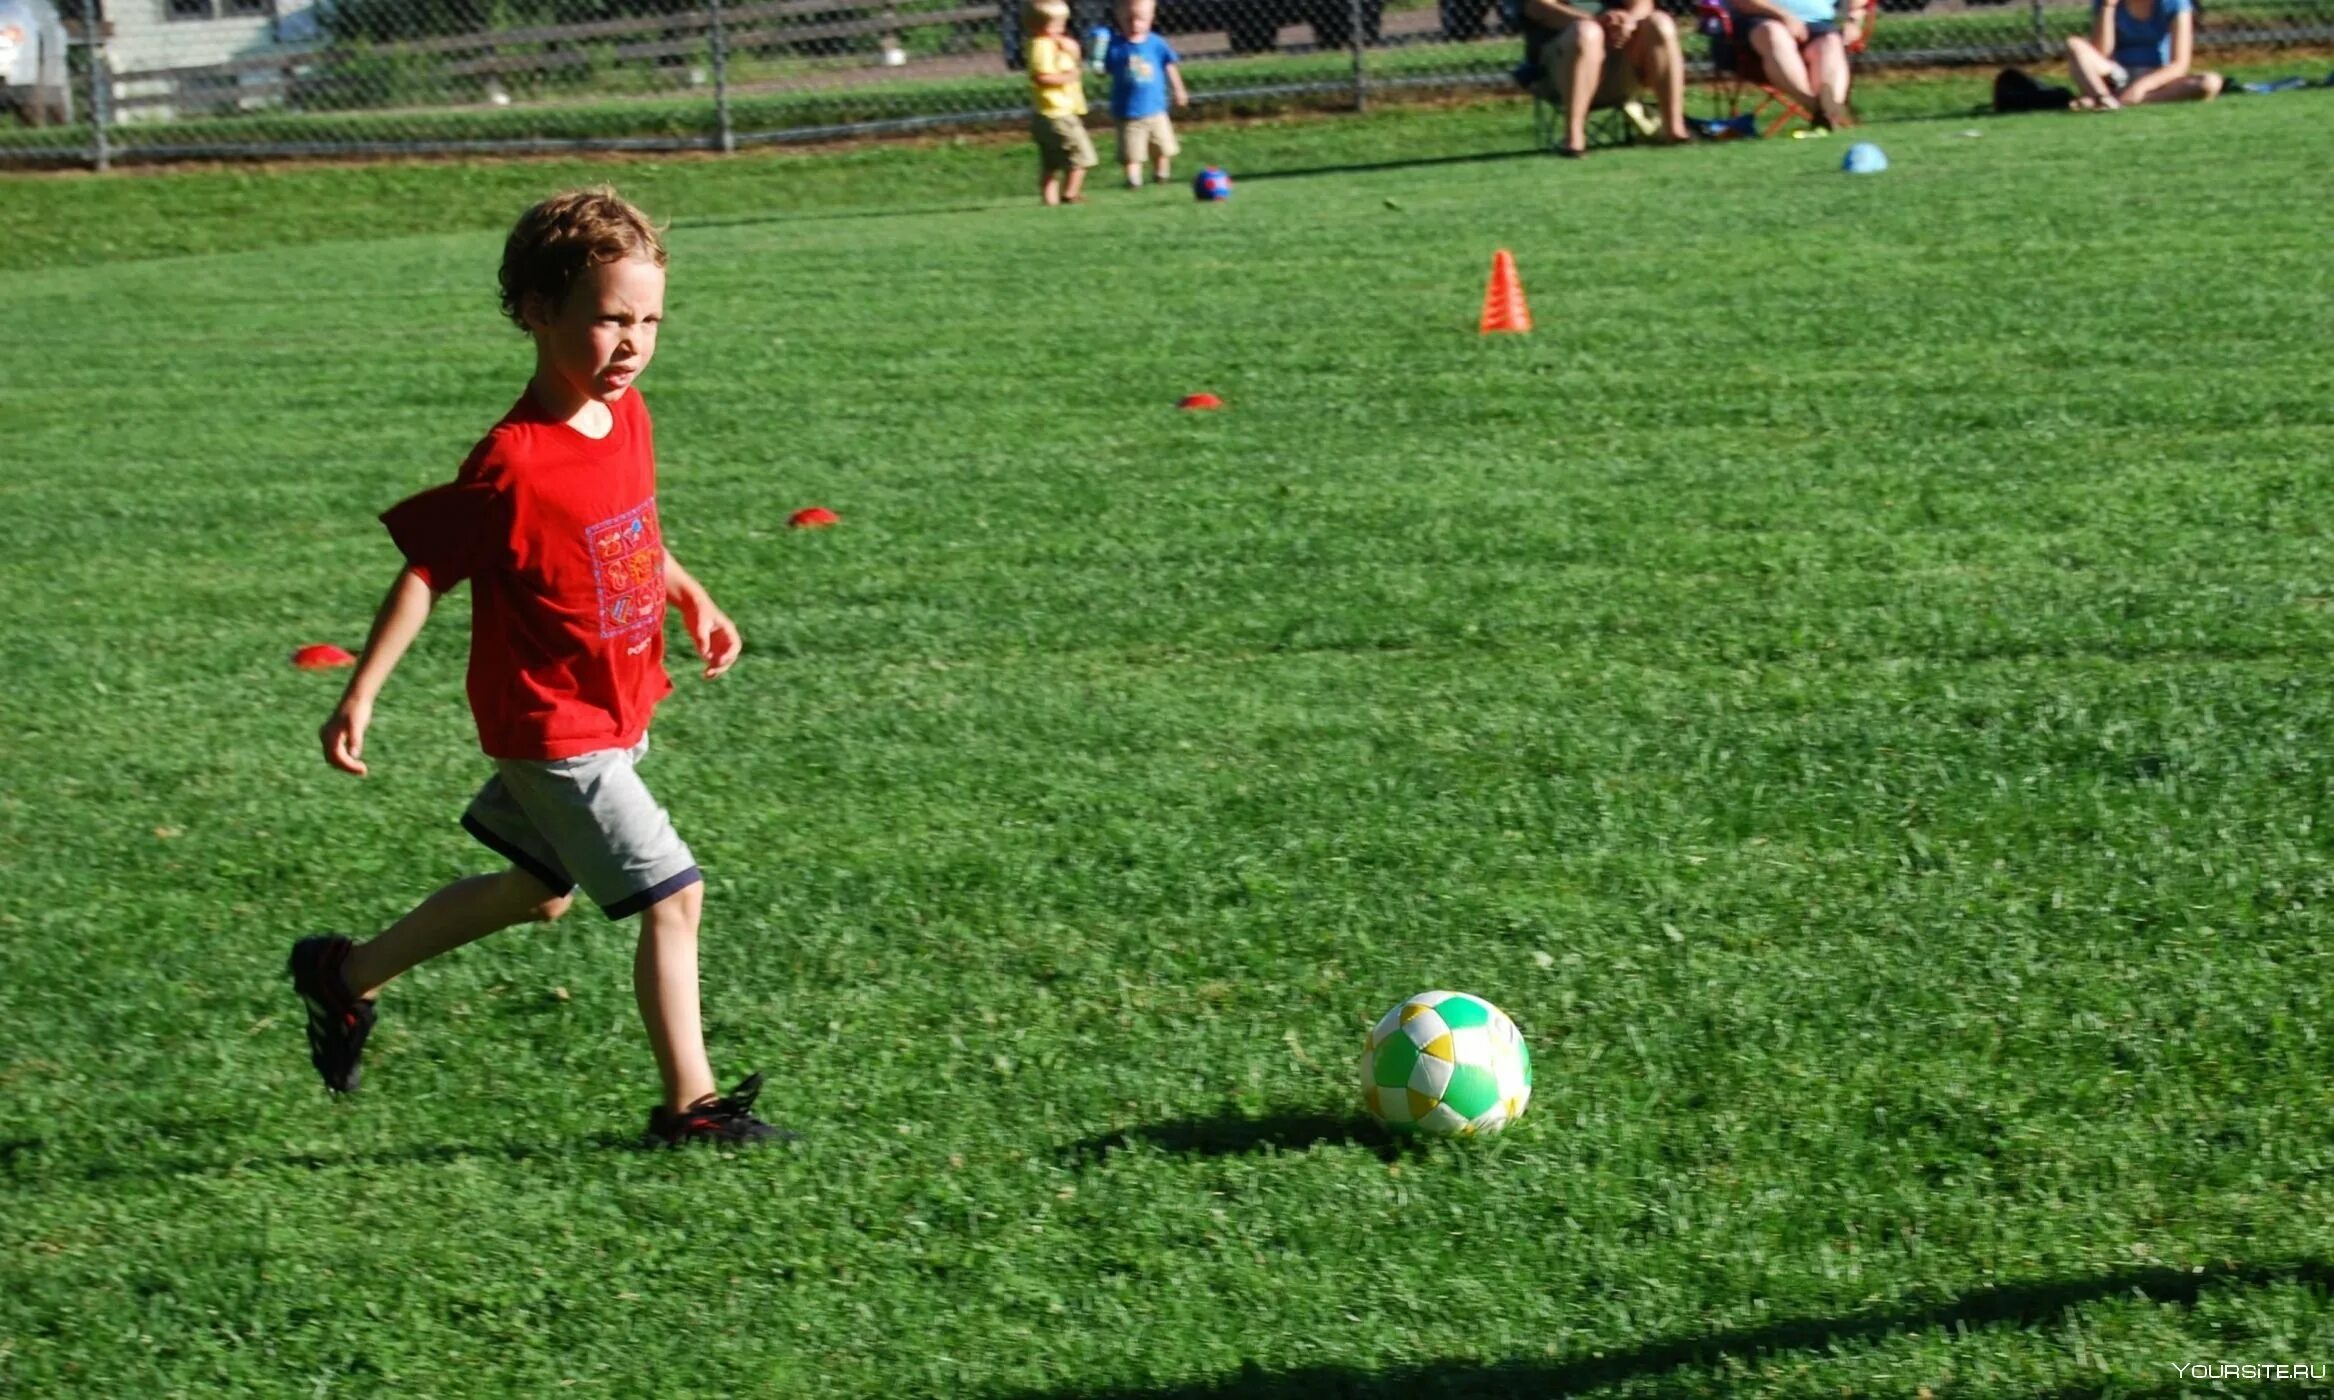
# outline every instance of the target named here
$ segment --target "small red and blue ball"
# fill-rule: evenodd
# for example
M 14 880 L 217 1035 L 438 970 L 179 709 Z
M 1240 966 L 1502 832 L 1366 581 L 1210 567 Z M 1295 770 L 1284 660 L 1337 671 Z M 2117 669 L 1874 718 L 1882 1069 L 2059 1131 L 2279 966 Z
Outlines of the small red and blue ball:
M 1207 167 L 1198 173 L 1193 182 L 1194 199 L 1205 202 L 1219 202 L 1228 199 L 1232 192 L 1232 180 L 1221 168 Z

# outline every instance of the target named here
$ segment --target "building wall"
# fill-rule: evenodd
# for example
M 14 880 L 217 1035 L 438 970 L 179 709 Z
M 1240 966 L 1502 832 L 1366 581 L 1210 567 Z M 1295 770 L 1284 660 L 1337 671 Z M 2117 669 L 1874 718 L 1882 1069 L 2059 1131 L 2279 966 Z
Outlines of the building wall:
M 268 6 L 258 14 L 233 12 L 234 0 L 178 0 L 175 14 L 172 0 L 107 0 L 103 10 L 112 27 L 105 51 L 109 67 L 118 75 L 114 91 L 119 98 L 172 97 L 170 105 L 129 105 L 116 114 L 124 122 L 164 120 L 200 112 L 273 105 L 269 100 L 239 100 L 233 93 L 237 87 L 274 81 L 283 73 L 264 69 L 200 79 L 141 80 L 133 75 L 154 70 L 196 67 L 277 54 L 294 54 L 312 47 L 316 29 L 307 0 L 244 0 Z
M 245 15 L 227 13 L 228 0 L 207 0 L 214 18 L 169 18 L 170 0 L 114 0 L 103 7 L 113 29 L 107 41 L 108 56 L 116 72 L 218 63 L 234 58 L 264 54 L 277 46 L 276 21 L 272 5 L 265 14 Z

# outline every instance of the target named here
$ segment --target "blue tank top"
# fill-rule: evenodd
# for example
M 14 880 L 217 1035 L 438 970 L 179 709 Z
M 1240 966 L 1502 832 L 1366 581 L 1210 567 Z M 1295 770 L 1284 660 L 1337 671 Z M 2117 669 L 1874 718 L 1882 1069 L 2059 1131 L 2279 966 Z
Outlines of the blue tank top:
M 2172 54 L 2171 32 L 2175 16 L 2193 10 L 2193 0 L 2154 0 L 2151 14 L 2143 20 L 2134 16 L 2126 0 L 2116 9 L 2113 60 L 2136 75 L 2170 64 Z M 2095 3 L 2094 16 L 2100 7 Z

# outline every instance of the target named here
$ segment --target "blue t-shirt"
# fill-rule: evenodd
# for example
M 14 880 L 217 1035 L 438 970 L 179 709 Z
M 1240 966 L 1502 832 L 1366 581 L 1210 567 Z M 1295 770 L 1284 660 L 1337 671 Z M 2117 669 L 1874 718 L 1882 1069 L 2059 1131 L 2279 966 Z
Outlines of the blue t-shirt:
M 2171 33 L 2174 17 L 2193 8 L 2192 0 L 2154 0 L 2153 11 L 2144 21 L 2131 15 L 2128 3 L 2119 4 L 2116 10 L 2113 59 L 2135 76 L 2169 64 L 2172 57 Z M 2095 16 L 2099 5 L 2094 3 Z
M 1179 62 L 1177 54 L 1156 31 L 1135 42 L 1114 33 L 1106 53 L 1105 67 L 1112 80 L 1111 109 L 1115 120 L 1135 120 L 1167 112 L 1169 95 L 1165 70 L 1167 65 Z

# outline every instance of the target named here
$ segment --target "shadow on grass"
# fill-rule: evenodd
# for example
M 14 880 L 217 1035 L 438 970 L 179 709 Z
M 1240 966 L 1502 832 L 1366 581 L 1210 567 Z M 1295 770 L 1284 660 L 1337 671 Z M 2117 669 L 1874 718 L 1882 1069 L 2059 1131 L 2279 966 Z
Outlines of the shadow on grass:
M 1246 183 L 1327 175 L 1353 174 L 1471 164 L 1539 157 L 1547 154 L 1534 148 L 1527 147 L 1475 153 L 1262 170 L 1242 174 L 1237 178 Z
M 1365 1117 L 1317 1112 L 1285 1112 L 1253 1118 L 1233 1113 L 1128 1128 L 1075 1143 L 1061 1150 L 1063 1162 L 1074 1167 L 1100 1165 L 1110 1154 L 1146 1144 L 1172 1154 L 1211 1157 L 1242 1155 L 1269 1149 L 1301 1152 L 1318 1145 L 1362 1147 L 1391 1163 L 1417 1149 Z
M 2074 1306 L 2105 1299 L 2140 1296 L 2153 1303 L 2192 1308 L 2207 1290 L 2299 1283 L 2334 1290 L 2334 1266 L 2318 1259 L 2286 1263 L 2219 1267 L 2193 1272 L 2164 1268 L 2118 1270 L 2091 1278 L 1975 1289 L 1955 1299 L 1834 1318 L 1804 1318 L 1653 1343 L 1613 1354 L 1543 1362 L 1455 1363 L 1369 1373 L 1332 1365 L 1275 1373 L 1256 1366 L 1214 1380 L 1147 1388 L 1011 1392 L 1003 1400 L 1235 1400 L 1418 1400 L 1418 1396 L 1518 1400 L 1589 1392 L 1630 1381 L 1650 1381 L 1664 1394 L 1660 1377 L 1685 1367 L 1705 1368 L 1727 1360 L 1751 1361 L 1776 1353 L 1821 1353 L 1838 1345 L 1921 1331 L 2053 1323 Z M 2036 1400 L 2106 1397 L 2146 1400 L 2185 1394 L 2172 1365 L 2189 1357 L 2166 1357 L 2164 1384 L 2118 1387 L 2105 1380 L 2045 1393 Z M 1679 1392 L 1707 1393 L 1707 1377 L 1678 1378 Z
M 765 225 L 888 219 L 915 216 L 985 213 L 1035 202 L 1031 199 L 999 199 L 952 204 L 875 206 L 834 210 L 809 210 L 694 217 L 673 220 L 674 228 L 689 231 Z
M 666 1150 L 645 1146 L 638 1137 L 600 1132 L 569 1141 L 488 1144 L 438 1143 L 375 1151 L 194 1154 L 161 1152 L 44 1162 L 46 1144 L 36 1139 L 0 1143 L 0 1179 L 31 1183 L 50 1181 L 93 1183 L 130 1180 L 168 1180 L 239 1173 L 297 1170 L 313 1171 L 453 1163 L 467 1160 L 548 1161 L 608 1152 L 648 1153 Z

